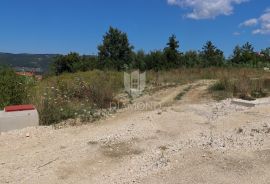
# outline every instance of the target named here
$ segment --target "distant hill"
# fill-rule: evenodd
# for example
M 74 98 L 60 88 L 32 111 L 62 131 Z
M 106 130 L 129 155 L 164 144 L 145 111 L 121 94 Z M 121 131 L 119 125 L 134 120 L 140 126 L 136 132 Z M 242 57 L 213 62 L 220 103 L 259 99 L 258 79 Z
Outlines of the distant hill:
M 48 71 L 49 69 L 50 64 L 52 63 L 54 59 L 57 55 L 55 54 L 20 54 L 2 53 L 0 51 L 0 65 L 7 65 L 14 68 L 35 68 L 43 73 Z

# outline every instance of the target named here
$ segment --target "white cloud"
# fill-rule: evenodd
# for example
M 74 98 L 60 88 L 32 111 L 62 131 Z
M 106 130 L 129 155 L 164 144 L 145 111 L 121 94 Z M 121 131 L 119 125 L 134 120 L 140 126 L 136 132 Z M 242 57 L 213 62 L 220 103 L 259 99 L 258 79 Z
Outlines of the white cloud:
M 258 19 L 254 18 L 247 20 L 244 22 L 240 24 L 240 26 L 244 26 L 249 27 L 250 26 L 254 26 L 258 24 Z
M 235 3 L 236 4 L 240 4 L 249 0 L 167 0 L 168 4 L 173 5 L 179 6 L 185 8 L 191 8 L 193 12 L 187 13 L 186 17 L 199 20 L 200 19 L 205 19 L 214 18 L 220 15 L 231 15 L 233 12 Z
M 258 28 L 252 31 L 253 34 L 270 34 L 270 9 L 268 8 L 259 18 L 253 19 L 248 20 L 240 24 L 242 26 L 253 26 L 258 25 Z
M 234 32 L 233 35 L 236 36 L 240 36 L 242 34 L 239 32 Z

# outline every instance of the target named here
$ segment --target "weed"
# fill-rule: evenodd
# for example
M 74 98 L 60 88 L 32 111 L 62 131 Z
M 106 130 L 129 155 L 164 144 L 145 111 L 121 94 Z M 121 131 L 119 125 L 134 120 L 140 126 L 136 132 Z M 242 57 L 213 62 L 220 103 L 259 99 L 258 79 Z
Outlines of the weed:
M 212 92 L 213 96 L 216 98 L 218 97 L 220 100 L 226 98 L 231 97 L 235 97 L 240 98 L 246 100 L 255 100 L 256 98 L 260 98 L 265 97 L 269 95 L 269 79 L 264 77 L 254 78 L 249 77 L 248 75 L 244 73 L 245 74 L 241 74 L 236 78 L 230 78 L 227 76 L 220 79 L 213 85 L 209 88 L 210 92 Z
M 122 89 L 122 77 L 121 73 L 113 72 L 92 71 L 90 72 L 84 72 L 73 74 L 64 74 L 58 77 L 47 78 L 36 86 L 35 91 L 36 92 L 33 96 L 32 103 L 35 104 L 39 112 L 41 124 L 46 125 L 54 124 L 69 119 L 75 119 L 79 118 L 82 122 L 89 122 L 100 118 L 103 114 L 98 113 L 98 109 L 102 109 L 109 108 L 114 99 L 115 95 Z
M 6 67 L 0 67 L 0 109 L 2 109 L 6 106 L 11 105 L 19 105 L 25 102 L 27 102 L 28 97 L 29 97 L 28 93 L 30 88 L 32 84 L 31 78 L 27 78 L 23 76 L 18 76 L 13 70 Z
M 191 91 L 189 90 L 193 87 L 191 85 L 186 88 L 180 93 L 175 97 L 175 100 L 181 100 L 184 95 L 189 91 Z

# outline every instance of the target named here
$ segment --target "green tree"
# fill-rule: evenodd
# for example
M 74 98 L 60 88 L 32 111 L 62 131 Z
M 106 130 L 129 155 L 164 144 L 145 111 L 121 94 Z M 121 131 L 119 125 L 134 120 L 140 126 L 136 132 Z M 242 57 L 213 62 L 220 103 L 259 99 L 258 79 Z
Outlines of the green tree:
M 156 71 L 163 70 L 164 68 L 164 63 L 166 63 L 166 57 L 165 57 L 163 52 L 161 51 L 152 51 L 151 53 L 146 56 L 145 60 L 146 70 L 152 70 L 152 69 Z
M 168 40 L 167 46 L 164 50 L 164 53 L 167 61 L 164 67 L 167 69 L 169 68 L 173 68 L 180 65 L 179 58 L 180 60 L 180 54 L 178 50 L 180 46 L 179 47 L 179 42 L 176 37 L 175 35 L 171 35 L 173 36 L 169 37 L 169 42 Z
M 240 46 L 238 45 L 234 48 L 232 57 L 230 61 L 232 64 L 233 65 L 240 65 L 242 62 L 242 50 Z
M 99 53 L 98 53 L 100 68 L 106 68 L 119 70 L 123 70 L 126 66 L 130 67 L 132 60 L 132 54 L 133 46 L 130 45 L 127 34 L 122 32 L 116 28 L 110 27 L 108 32 L 104 35 L 102 45 L 98 46 Z
M 256 53 L 254 52 L 254 48 L 251 43 L 248 42 L 244 44 L 241 49 L 242 53 L 241 63 L 245 65 L 253 65 L 253 66 L 257 65 L 256 58 Z
M 142 70 L 142 71 L 146 69 L 146 65 L 145 61 L 146 55 L 144 51 L 142 50 L 137 51 L 139 52 L 134 53 L 134 59 L 133 59 L 134 61 L 132 65 L 133 65 L 133 68 Z
M 75 62 L 73 65 L 74 71 L 83 71 L 83 72 L 91 70 L 97 69 L 98 65 L 98 61 L 96 56 L 89 56 L 83 55 L 82 57 L 81 55 L 79 62 Z
M 270 66 L 270 47 L 268 48 L 267 48 L 261 51 L 261 57 L 263 66 Z
M 76 70 L 75 65 L 79 63 L 81 60 L 81 59 L 78 53 L 72 52 L 67 55 L 61 55 L 56 58 L 53 64 L 53 69 L 55 74 L 58 75 L 65 72 L 71 72 L 69 73 L 76 72 Z
M 202 65 L 203 67 L 216 66 L 222 66 L 225 60 L 223 52 L 219 49 L 210 41 L 208 41 L 203 47 L 203 49 L 201 53 L 202 61 L 203 62 Z
M 199 66 L 200 64 L 200 59 L 199 55 L 197 51 L 188 51 L 184 53 L 183 60 L 183 64 L 184 66 L 189 68 Z
M 258 64 L 259 59 L 260 59 L 257 55 L 254 50 L 254 48 L 251 43 L 247 42 L 242 46 L 236 46 L 233 52 L 233 56 L 232 56 L 231 60 L 230 60 L 233 65 L 248 66 L 257 66 Z

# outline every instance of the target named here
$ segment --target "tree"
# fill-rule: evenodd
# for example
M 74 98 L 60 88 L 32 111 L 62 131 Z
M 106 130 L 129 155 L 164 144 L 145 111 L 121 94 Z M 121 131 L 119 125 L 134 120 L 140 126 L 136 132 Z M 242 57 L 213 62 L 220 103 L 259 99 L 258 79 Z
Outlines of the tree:
M 116 28 L 110 27 L 108 32 L 104 35 L 103 40 L 103 44 L 98 46 L 99 54 L 98 52 L 100 68 L 106 68 L 119 70 L 123 70 L 126 66 L 130 67 L 132 59 L 132 54 L 133 46 L 130 45 L 127 34 L 122 32 Z
M 234 66 L 235 64 L 238 65 L 242 63 L 242 51 L 240 46 L 238 45 L 234 48 L 233 53 L 233 55 L 230 61 L 231 61 L 231 62 Z
M 178 49 L 180 47 L 179 44 L 179 40 L 178 42 L 175 35 L 171 35 L 173 36 L 169 37 L 169 42 L 168 40 L 167 46 L 164 50 L 164 52 L 167 62 L 165 66 L 166 69 L 171 68 L 178 66 L 179 66 L 180 62 L 179 61 L 180 57 L 179 57 L 180 55 Z
M 72 52 L 67 55 L 61 55 L 56 58 L 54 63 L 53 64 L 53 69 L 56 75 L 58 75 L 65 72 L 75 72 L 76 70 L 74 65 L 79 63 L 81 59 L 78 53 Z
M 83 55 L 82 57 L 81 55 L 79 62 L 75 62 L 73 65 L 74 71 L 83 71 L 83 72 L 96 69 L 98 67 L 98 63 L 97 58 L 96 56 L 89 56 Z
M 256 54 L 254 51 L 254 48 L 251 43 L 248 42 L 244 44 L 241 49 L 242 51 L 242 59 L 241 63 L 245 64 L 246 65 L 253 65 L 253 66 L 257 65 Z
M 241 46 L 236 46 L 234 50 L 233 55 L 231 59 L 232 64 L 235 65 L 253 66 L 257 66 L 258 62 L 259 59 L 254 51 L 254 48 L 251 43 L 248 42 L 246 43 L 240 47 Z
M 203 49 L 201 53 L 201 58 L 202 56 L 203 64 L 202 62 L 203 67 L 216 66 L 222 66 L 225 59 L 224 56 L 223 52 L 219 49 L 217 49 L 215 45 L 210 41 L 208 41 L 203 47 Z
M 198 53 L 196 52 L 198 51 L 188 51 L 184 53 L 183 60 L 184 61 L 183 64 L 184 66 L 189 68 L 191 67 L 195 67 L 200 65 L 200 58 Z
M 270 47 L 268 48 L 267 48 L 261 51 L 261 56 L 263 65 L 265 65 L 270 66 Z
M 254 48 L 251 43 L 247 42 L 242 46 L 242 52 L 253 53 L 254 53 Z
M 145 61 L 146 55 L 144 51 L 142 50 L 137 51 L 139 52 L 134 53 L 134 54 L 133 58 L 134 56 L 133 63 L 133 68 L 137 69 L 142 70 L 142 71 L 146 69 L 146 65 Z
M 161 51 L 152 51 L 151 53 L 146 56 L 145 60 L 146 70 L 150 70 L 154 69 L 156 71 L 163 70 L 164 68 L 164 63 L 166 63 L 166 59 L 163 52 Z

